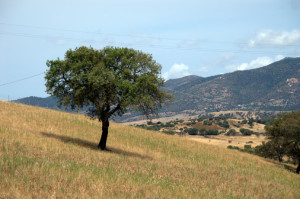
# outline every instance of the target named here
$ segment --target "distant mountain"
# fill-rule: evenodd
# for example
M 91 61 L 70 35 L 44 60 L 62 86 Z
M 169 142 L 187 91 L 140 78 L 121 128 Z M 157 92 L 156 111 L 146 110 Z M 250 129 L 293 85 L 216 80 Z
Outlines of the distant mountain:
M 58 102 L 55 97 L 48 97 L 44 98 L 31 96 L 31 97 L 22 98 L 17 100 L 14 100 L 13 102 L 25 104 L 29 105 L 42 107 L 47 108 L 54 109 L 58 109 Z
M 194 76 L 189 76 L 174 80 L 167 80 L 165 89 L 174 93 L 176 100 L 168 107 L 164 108 L 165 111 L 176 112 L 180 112 L 186 110 L 194 110 L 199 111 L 204 110 L 208 111 L 227 110 L 293 110 L 300 109 L 300 58 L 286 58 L 282 60 L 261 68 L 243 71 L 238 71 L 221 75 L 205 78 Z
M 169 112 L 176 113 L 180 113 L 187 110 L 196 111 L 208 111 L 206 112 L 233 110 L 246 110 L 251 111 L 260 110 L 283 111 L 296 110 L 300 109 L 300 58 L 285 58 L 285 59 L 257 69 L 234 72 L 210 77 L 188 76 L 177 79 L 172 79 L 167 81 L 164 89 L 169 92 L 173 93 L 176 99 L 172 103 L 165 107 L 159 112 L 163 113 Z M 52 97 L 43 98 L 33 97 L 29 97 L 14 101 L 21 103 L 55 109 L 57 109 L 57 100 Z M 127 119 L 138 115 L 135 113 L 130 113 L 122 117 Z M 120 122 L 120 117 L 116 119 Z

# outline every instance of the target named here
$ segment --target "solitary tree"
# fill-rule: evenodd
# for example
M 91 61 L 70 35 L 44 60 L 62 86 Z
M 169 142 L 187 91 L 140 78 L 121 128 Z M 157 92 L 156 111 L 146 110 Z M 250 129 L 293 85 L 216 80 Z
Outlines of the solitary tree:
M 275 147 L 274 152 L 277 153 L 276 149 L 280 149 L 279 151 L 292 158 L 296 161 L 298 161 L 298 166 L 296 170 L 297 174 L 298 173 L 300 172 L 300 111 L 297 111 L 282 115 L 276 118 L 271 125 L 267 126 L 266 127 L 268 138 L 269 138 L 271 143 L 276 144 L 276 145 L 269 144 L 274 147 Z
M 69 106 L 73 109 L 78 109 L 84 106 L 90 107 L 87 112 L 89 117 L 96 118 L 102 122 L 102 135 L 98 147 L 102 150 L 106 150 L 106 143 L 108 134 L 109 120 L 112 116 L 124 114 L 128 109 L 133 110 L 138 110 L 147 116 L 153 114 L 161 107 L 163 103 L 172 97 L 163 90 L 164 80 L 160 77 L 161 65 L 154 61 L 151 55 L 132 49 L 127 48 L 107 47 L 101 50 L 96 50 L 92 48 L 80 47 L 73 50 L 68 50 L 63 61 L 59 59 L 47 61 L 47 65 L 50 69 L 46 71 L 46 90 L 49 94 L 57 97 L 61 105 Z

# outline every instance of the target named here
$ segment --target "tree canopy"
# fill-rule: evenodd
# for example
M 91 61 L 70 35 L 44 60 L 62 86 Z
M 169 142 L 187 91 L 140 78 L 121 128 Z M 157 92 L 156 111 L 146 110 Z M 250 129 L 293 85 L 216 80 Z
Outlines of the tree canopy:
M 99 119 L 102 123 L 102 134 L 100 142 L 98 146 L 102 150 L 106 149 L 106 142 L 109 124 L 109 118 L 115 115 L 123 115 L 128 109 L 140 111 L 147 116 L 156 112 L 166 100 L 172 99 L 170 95 L 161 89 L 164 85 L 164 79 L 160 78 L 161 65 L 154 60 L 151 55 L 133 49 L 112 47 L 106 47 L 101 50 L 97 50 L 83 46 L 66 52 L 64 60 L 57 59 L 47 61 L 48 70 L 45 75 L 47 92 L 52 95 L 57 97 L 61 105 L 69 106 L 73 109 L 85 106 L 89 107 L 88 114 L 90 117 Z
M 266 126 L 267 135 L 271 142 L 267 145 L 272 150 L 272 154 L 276 156 L 281 160 L 283 155 L 285 155 L 293 159 L 298 162 L 298 166 L 296 172 L 299 173 L 300 171 L 300 111 L 297 111 L 289 113 L 280 116 L 275 119 L 271 125 Z

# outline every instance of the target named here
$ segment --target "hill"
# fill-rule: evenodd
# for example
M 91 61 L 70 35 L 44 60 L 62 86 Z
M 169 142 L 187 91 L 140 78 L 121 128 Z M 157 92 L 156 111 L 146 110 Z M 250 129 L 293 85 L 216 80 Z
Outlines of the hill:
M 300 109 L 300 58 L 286 58 L 282 60 L 271 64 L 267 66 L 255 69 L 224 74 L 206 78 L 186 77 L 174 80 L 168 80 L 166 83 L 166 90 L 174 92 L 176 99 L 170 106 L 165 108 L 165 112 L 181 112 L 185 110 L 203 111 L 204 110 L 210 112 L 222 110 L 222 111 L 233 110 L 250 110 L 248 111 L 258 110 L 287 111 Z M 177 87 L 173 85 L 181 85 Z M 191 79 L 194 81 L 189 81 Z
M 100 137 L 101 125 L 96 121 L 88 119 L 84 116 L 7 102 L 0 102 L 0 198 L 119 198 L 299 198 L 300 176 L 286 170 L 262 159 L 248 154 L 199 143 L 177 137 L 113 123 L 111 124 L 108 140 L 108 148 L 112 151 L 108 152 L 97 150 L 97 143 Z
M 271 64 L 267 66 L 256 69 L 244 71 L 239 71 L 205 78 L 192 75 L 177 79 L 172 79 L 167 81 L 164 89 L 169 92 L 172 92 L 176 98 L 172 103 L 164 107 L 160 112 L 160 117 L 172 116 L 178 114 L 184 114 L 188 112 L 195 115 L 202 111 L 208 112 L 236 110 L 237 111 L 287 111 L 300 109 L 300 58 L 286 58 L 282 60 Z M 57 101 L 54 97 L 42 98 L 30 97 L 17 100 L 15 102 L 31 105 L 50 108 L 57 109 Z M 132 112 L 123 116 L 122 118 L 116 117 L 114 121 L 125 122 L 144 119 L 138 115 L 140 113 Z M 82 111 L 86 110 L 83 107 Z

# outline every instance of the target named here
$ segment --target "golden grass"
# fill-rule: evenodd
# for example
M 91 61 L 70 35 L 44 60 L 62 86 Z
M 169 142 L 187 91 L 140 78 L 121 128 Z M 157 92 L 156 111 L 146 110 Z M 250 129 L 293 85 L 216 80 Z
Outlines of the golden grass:
M 101 125 L 96 121 L 89 120 L 85 116 L 72 114 L 0 101 L 0 198 L 156 198 L 300 198 L 300 176 L 269 163 L 258 157 L 236 151 L 225 149 L 159 133 L 113 123 L 110 127 L 107 146 L 112 152 L 97 151 L 97 146 L 100 136 Z
M 257 146 L 262 144 L 262 142 L 264 142 L 268 141 L 266 137 L 261 135 L 259 136 L 254 135 L 248 136 L 229 136 L 221 135 L 218 135 L 214 136 L 205 136 L 207 137 L 201 136 L 184 136 L 188 139 L 203 143 L 209 144 L 222 147 L 226 149 L 228 145 L 236 146 L 242 149 L 243 149 L 245 145 L 251 145 L 253 148 Z

